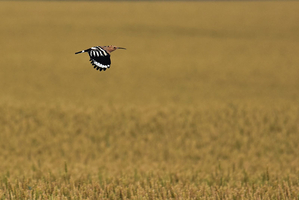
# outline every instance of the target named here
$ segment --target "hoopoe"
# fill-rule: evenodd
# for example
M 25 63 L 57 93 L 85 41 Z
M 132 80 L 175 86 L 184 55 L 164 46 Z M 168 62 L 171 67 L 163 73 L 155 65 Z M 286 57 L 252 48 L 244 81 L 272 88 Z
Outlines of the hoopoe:
M 93 65 L 95 69 L 100 71 L 104 70 L 104 71 L 108 68 L 110 68 L 111 63 L 110 56 L 111 52 L 112 52 L 118 49 L 126 49 L 126 48 L 114 46 L 110 45 L 111 46 L 98 46 L 92 47 L 88 49 L 80 51 L 75 53 L 76 54 L 87 52 L 89 53 L 90 59 L 91 64 Z

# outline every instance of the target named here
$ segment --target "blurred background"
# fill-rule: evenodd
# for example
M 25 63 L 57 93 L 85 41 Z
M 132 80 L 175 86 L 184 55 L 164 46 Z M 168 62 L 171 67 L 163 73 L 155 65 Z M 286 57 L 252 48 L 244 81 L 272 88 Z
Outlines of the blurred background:
M 89 2 L 38 2 L 1 2 L 0 11 L 0 41 L 1 45 L 0 76 L 1 101 L 9 102 L 54 103 L 61 102 L 78 105 L 169 105 L 204 105 L 210 102 L 221 103 L 239 102 L 265 104 L 276 102 L 298 102 L 299 82 L 299 25 L 299 9 L 298 2 Z M 75 55 L 74 52 L 98 45 L 114 45 L 126 47 L 127 51 L 119 50 L 112 53 L 112 67 L 104 72 L 95 71 L 90 64 L 88 54 Z
M 268 199 L 297 198 L 299 194 L 298 178 L 299 170 L 299 103 L 299 1 L 223 1 L 189 2 L 177 1 L 165 2 L 153 1 L 138 2 L 132 1 L 103 2 L 89 1 L 0 1 L 0 8 L 0 160 L 0 198 L 38 199 L 41 194 L 43 198 L 98 199 L 100 194 L 107 199 L 131 198 L 140 199 L 152 196 L 155 188 L 157 198 L 199 199 L 203 197 L 238 199 L 245 197 L 258 199 L 263 198 Z M 103 72 L 96 71 L 89 62 L 88 54 L 75 54 L 75 52 L 99 45 L 117 45 L 128 49 L 113 51 L 111 68 Z M 124 194 L 117 192 L 124 188 Z

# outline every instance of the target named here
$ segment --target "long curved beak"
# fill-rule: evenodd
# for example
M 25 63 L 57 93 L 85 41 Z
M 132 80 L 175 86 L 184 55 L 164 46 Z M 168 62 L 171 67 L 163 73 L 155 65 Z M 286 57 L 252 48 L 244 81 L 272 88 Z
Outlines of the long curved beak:
M 125 49 L 126 51 L 126 48 L 120 47 L 117 48 L 120 49 Z

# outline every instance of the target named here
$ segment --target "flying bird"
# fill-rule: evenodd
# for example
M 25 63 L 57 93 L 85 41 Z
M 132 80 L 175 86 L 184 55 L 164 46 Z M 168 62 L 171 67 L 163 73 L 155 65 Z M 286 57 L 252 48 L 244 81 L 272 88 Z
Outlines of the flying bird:
M 105 71 L 108 68 L 110 68 L 111 62 L 110 58 L 110 54 L 114 51 L 118 49 L 127 49 L 125 48 L 111 45 L 109 46 L 98 46 L 92 47 L 88 49 L 80 51 L 75 53 L 76 54 L 87 52 L 89 53 L 91 65 L 92 64 L 96 70 L 103 71 L 101 70 Z

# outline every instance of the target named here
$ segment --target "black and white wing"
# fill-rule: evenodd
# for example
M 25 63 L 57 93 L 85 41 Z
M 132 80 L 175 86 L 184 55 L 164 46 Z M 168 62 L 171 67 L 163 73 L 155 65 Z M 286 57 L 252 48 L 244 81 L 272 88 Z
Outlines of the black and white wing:
M 110 54 L 102 48 L 99 46 L 95 46 L 97 47 L 92 47 L 88 49 L 74 53 L 77 54 L 87 52 L 89 52 L 88 53 L 90 57 L 90 61 L 92 65 L 93 65 L 95 69 L 100 71 L 104 70 L 104 71 L 108 68 L 110 68 L 111 62 L 110 58 Z
M 108 68 L 110 68 L 111 62 L 110 58 L 110 54 L 108 53 L 103 49 L 99 46 L 95 46 L 97 47 L 92 47 L 88 53 L 89 53 L 90 59 L 91 64 L 95 67 L 94 68 L 100 71 L 104 70 L 104 71 Z

